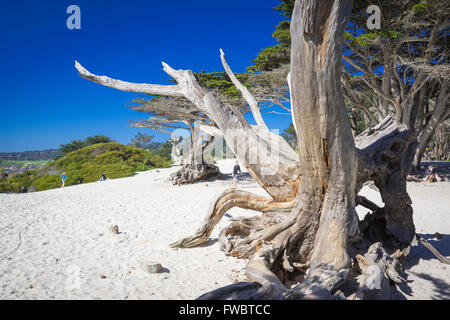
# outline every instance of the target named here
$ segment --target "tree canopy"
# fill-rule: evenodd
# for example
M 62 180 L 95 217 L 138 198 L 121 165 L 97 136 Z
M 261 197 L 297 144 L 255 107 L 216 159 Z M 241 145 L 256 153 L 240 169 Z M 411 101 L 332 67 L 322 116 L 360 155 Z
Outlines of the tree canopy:
M 415 130 L 419 142 L 415 156 L 414 166 L 418 166 L 421 156 L 438 126 L 450 116 L 448 81 L 449 70 L 448 53 L 450 3 L 446 1 L 430 0 L 415 0 L 397 1 L 383 0 L 376 3 L 381 8 L 381 30 L 369 30 L 366 24 L 368 17 L 366 11 L 368 6 L 374 4 L 371 0 L 362 0 L 354 3 L 345 35 L 344 50 L 344 70 L 341 80 L 349 116 L 355 133 L 361 133 L 364 129 L 376 124 L 390 114 L 399 122 Z M 249 71 L 258 71 L 271 70 L 290 63 L 290 20 L 295 0 L 281 0 L 276 10 L 281 11 L 286 20 L 281 21 L 275 28 L 273 35 L 279 44 L 262 50 L 253 61 L 254 65 L 249 67 Z
M 69 143 L 65 144 L 61 144 L 59 150 L 59 155 L 54 159 L 58 159 L 63 157 L 67 154 L 74 151 L 84 148 L 84 147 L 100 143 L 107 143 L 112 142 L 112 138 L 102 135 L 95 135 L 93 136 L 88 137 L 84 140 L 80 140 L 80 139 L 73 140 Z
M 279 43 L 270 47 L 262 49 L 252 61 L 255 64 L 247 68 L 247 71 L 251 72 L 264 71 L 270 71 L 281 67 L 284 65 L 289 64 L 290 60 L 290 48 L 291 44 L 290 27 L 290 21 L 295 3 L 295 0 L 279 0 L 282 2 L 276 7 L 274 9 L 281 12 L 284 18 L 275 28 L 275 30 L 272 35 Z

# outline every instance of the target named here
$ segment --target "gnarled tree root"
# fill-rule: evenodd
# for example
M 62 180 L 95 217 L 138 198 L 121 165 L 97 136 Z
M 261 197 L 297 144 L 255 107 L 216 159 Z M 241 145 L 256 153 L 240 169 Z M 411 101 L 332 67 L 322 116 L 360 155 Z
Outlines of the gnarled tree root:
M 265 213 L 260 217 L 256 217 L 248 219 L 239 219 L 233 222 L 227 227 L 222 230 L 219 236 L 219 241 L 221 245 L 221 249 L 229 255 L 241 258 L 248 258 L 269 241 L 273 240 L 278 235 L 293 225 L 297 221 L 297 216 L 293 214 L 284 214 L 280 212 L 271 212 L 269 213 Z
M 221 177 L 220 169 L 216 166 L 208 163 L 202 163 L 200 164 L 185 164 L 176 172 L 170 175 L 171 180 L 174 185 L 191 184 L 196 182 L 202 180 L 212 177 L 217 177 L 217 178 Z
M 333 299 L 333 297 L 329 292 L 313 281 L 308 282 L 308 284 L 294 289 L 288 289 L 282 284 L 275 274 L 270 271 L 268 267 L 268 262 L 263 259 L 258 258 L 256 254 L 247 266 L 246 271 L 249 282 L 240 282 L 217 289 L 200 296 L 197 300 L 283 300 L 306 299 Z
M 183 248 L 192 247 L 206 242 L 211 234 L 214 228 L 227 211 L 234 207 L 238 207 L 253 210 L 260 212 L 266 213 L 277 210 L 289 210 L 294 204 L 290 202 L 285 202 L 281 203 L 275 202 L 270 198 L 254 194 L 246 191 L 233 189 L 225 191 L 214 200 L 211 205 L 207 215 L 201 227 L 192 235 L 169 245 L 173 248 Z M 268 218 L 266 214 L 263 218 Z
M 250 299 L 259 300 L 319 300 L 327 299 L 329 300 L 341 298 L 330 293 L 329 289 L 335 290 L 342 282 L 349 270 L 342 270 L 336 271 L 331 268 L 325 266 L 318 268 L 316 272 L 306 277 L 302 283 L 290 289 L 285 287 L 276 276 L 268 269 L 268 262 L 263 259 L 257 258 L 256 256 L 248 263 L 246 271 L 249 282 L 241 282 L 217 289 L 203 295 L 198 298 L 200 300 L 246 300 Z
M 399 274 L 401 267 L 398 261 L 396 254 L 390 255 L 385 250 L 380 242 L 378 242 L 371 245 L 367 253 L 363 256 L 358 254 L 356 258 L 358 265 L 364 276 L 363 282 L 353 297 L 354 300 L 369 300 L 373 299 L 382 300 L 386 300 L 392 298 L 392 288 L 390 284 L 390 280 L 398 284 L 406 281 Z
M 347 268 L 336 270 L 330 265 L 317 266 L 314 271 L 310 272 L 302 282 L 290 289 L 280 282 L 277 276 L 270 271 L 268 266 L 269 262 L 255 254 L 247 266 L 246 272 L 249 282 L 241 282 L 217 289 L 202 295 L 197 299 L 204 300 L 211 300 L 216 299 L 221 300 L 264 299 L 279 300 L 328 300 L 345 299 L 340 289 L 349 276 L 351 270 Z M 357 292 L 347 297 L 354 300 L 367 299 L 390 299 L 393 295 L 393 283 L 401 283 L 406 281 L 399 275 L 400 267 L 396 254 L 389 255 L 380 243 L 372 244 L 365 255 L 356 255 L 357 267 L 363 276 Z

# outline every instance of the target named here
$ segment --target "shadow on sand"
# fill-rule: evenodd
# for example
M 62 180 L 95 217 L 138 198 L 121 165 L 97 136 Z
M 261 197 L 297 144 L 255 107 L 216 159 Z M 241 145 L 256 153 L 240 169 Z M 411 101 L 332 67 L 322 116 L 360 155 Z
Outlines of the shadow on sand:
M 429 274 L 411 271 L 410 269 L 417 265 L 421 260 L 430 261 L 436 258 L 429 250 L 419 243 L 416 247 L 411 247 L 410 253 L 402 263 L 404 271 L 402 275 L 408 282 L 398 285 L 399 293 L 400 294 L 412 295 L 412 291 L 409 285 L 413 281 L 408 279 L 408 273 L 433 283 L 434 289 L 433 299 L 442 300 L 440 299 L 446 300 L 450 299 L 450 285 L 449 281 L 442 280 L 434 277 Z M 430 234 L 417 234 L 427 241 L 434 247 L 444 256 L 450 256 L 450 235 L 443 234 L 440 239 L 436 239 L 434 235 Z
M 239 182 L 244 181 L 254 181 L 253 177 L 247 172 L 244 172 L 240 174 L 239 173 L 238 178 Z M 230 180 L 230 182 L 233 178 L 231 173 L 222 173 L 222 175 L 221 179 L 224 180 Z

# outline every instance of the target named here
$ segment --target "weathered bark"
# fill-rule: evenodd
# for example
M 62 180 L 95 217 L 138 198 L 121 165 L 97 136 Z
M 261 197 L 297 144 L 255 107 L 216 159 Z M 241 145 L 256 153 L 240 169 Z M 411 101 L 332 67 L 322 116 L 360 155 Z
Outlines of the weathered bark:
M 173 185 L 192 184 L 196 182 L 214 177 L 219 179 L 222 175 L 218 167 L 212 164 L 206 163 L 203 158 L 203 155 L 206 149 L 215 141 L 215 137 L 210 135 L 206 135 L 203 133 L 199 136 L 196 127 L 189 123 L 191 131 L 191 149 L 186 161 L 177 172 L 170 175 Z
M 126 91 L 142 92 L 154 95 L 159 95 L 179 97 L 183 96 L 189 100 L 214 121 L 228 145 L 238 158 L 246 167 L 255 180 L 277 201 L 290 201 L 295 198 L 297 194 L 300 174 L 297 155 L 283 138 L 268 131 L 264 128 L 249 125 L 241 112 L 233 106 L 223 104 L 213 93 L 205 91 L 197 82 L 191 70 L 175 70 L 163 62 L 164 70 L 179 84 L 166 86 L 156 85 L 131 83 L 92 74 L 77 62 L 75 65 L 81 77 L 103 85 Z
M 202 163 L 187 163 L 183 165 L 178 171 L 170 175 L 171 180 L 173 185 L 192 184 L 199 181 L 208 179 L 212 177 L 218 178 L 222 177 L 219 169 L 217 166 L 204 162 Z
M 229 210 L 234 207 L 238 207 L 258 211 L 262 213 L 279 210 L 292 208 L 292 203 L 282 203 L 274 202 L 272 198 L 257 195 L 252 193 L 241 190 L 227 190 L 214 199 L 211 204 L 204 222 L 200 228 L 193 235 L 171 244 L 171 247 L 182 247 L 180 248 L 191 247 L 206 242 L 211 234 L 215 226 L 225 214 Z
M 383 247 L 381 243 L 377 242 L 372 245 L 364 256 L 360 255 L 356 256 L 359 268 L 364 275 L 364 278 L 362 284 L 356 293 L 354 294 L 353 299 L 358 300 L 386 300 L 391 299 L 393 294 L 392 290 L 393 288 L 389 282 L 401 283 L 407 281 L 398 274 L 400 266 L 396 256 L 394 255 L 390 256 Z
M 373 180 L 380 192 L 385 206 L 379 213 L 385 221 L 384 230 L 381 237 L 369 239 L 373 241 L 387 241 L 388 238 L 396 242 L 396 246 L 403 248 L 409 246 L 415 235 L 415 230 L 412 215 L 411 201 L 406 189 L 406 182 L 411 166 L 413 151 L 417 143 L 416 138 L 406 126 L 396 123 L 391 117 L 387 117 L 379 124 L 373 128 L 370 128 L 355 138 L 358 155 L 358 167 L 357 190 L 359 191 L 365 181 Z
M 276 202 L 269 198 L 253 195 L 247 192 L 233 190 L 228 193 L 221 195 L 215 200 L 204 220 L 203 224 L 195 234 L 179 241 L 172 246 L 187 247 L 194 246 L 207 241 L 214 227 L 228 210 L 235 206 L 246 208 L 265 213 L 261 218 L 257 217 L 249 219 L 244 219 L 234 222 L 227 228 L 222 231 L 221 235 L 233 236 L 238 235 L 237 239 L 228 239 L 222 238 L 222 242 L 228 241 L 223 247 L 228 254 L 243 258 L 248 257 L 249 252 L 254 252 L 256 247 L 243 249 L 243 247 L 261 240 L 273 239 L 275 235 L 288 228 L 296 221 L 297 217 L 285 221 L 284 225 L 280 224 L 290 215 L 285 213 L 294 207 L 296 201 L 284 202 Z M 401 160 L 409 145 L 414 142 L 409 131 L 402 125 L 395 122 L 391 117 L 387 117 L 381 124 L 367 130 L 356 138 L 358 161 L 358 171 L 355 189 L 355 195 L 365 182 L 371 180 L 377 180 L 379 186 L 386 181 L 397 181 L 399 177 L 404 180 L 402 175 L 397 175 Z M 399 224 L 408 230 L 414 231 L 410 213 L 410 206 L 407 202 L 405 209 L 406 215 L 402 217 L 401 212 L 392 211 L 399 215 L 398 219 L 404 219 Z M 373 211 L 380 209 L 377 205 L 361 196 L 356 197 L 357 204 L 362 205 Z M 372 242 L 386 240 L 386 231 L 384 231 L 383 236 L 369 238 Z M 392 152 L 394 142 L 403 146 L 395 149 L 396 153 Z M 260 205 L 248 205 L 256 199 L 260 199 Z M 383 230 L 386 230 L 386 219 L 383 210 Z M 389 205 L 389 200 L 396 203 L 396 198 L 385 198 Z M 222 205 L 225 199 L 231 203 L 226 206 Z M 379 222 L 369 226 L 380 228 Z M 407 192 L 403 187 L 395 192 Z M 257 231 L 246 234 L 243 230 Z M 269 224 L 274 225 L 272 229 L 266 228 Z M 387 152 L 391 157 L 384 156 Z M 392 234 L 392 239 L 397 239 Z M 370 234 L 368 230 L 365 234 Z
M 415 143 L 408 130 L 398 125 L 389 117 L 379 126 L 361 136 L 359 150 L 355 149 L 339 85 L 341 51 L 343 30 L 350 5 L 348 1 L 315 2 L 306 0 L 296 2 L 291 26 L 292 38 L 292 51 L 290 81 L 294 124 L 297 131 L 302 182 L 293 209 L 282 221 L 267 228 L 253 219 L 244 219 L 233 223 L 218 236 L 222 247 L 229 254 L 252 259 L 247 268 L 248 281 L 258 281 L 262 285 L 249 294 L 248 288 L 241 296 L 230 287 L 210 293 L 207 298 L 243 298 L 247 297 L 287 299 L 332 298 L 349 276 L 350 268 L 349 238 L 356 236 L 359 230 L 358 219 L 354 210 L 356 193 L 366 180 L 376 180 L 386 202 L 384 227 L 393 232 L 393 237 L 408 244 L 414 231 L 409 198 L 402 184 L 408 170 L 403 170 L 402 154 Z M 367 269 L 371 272 L 375 270 L 376 284 L 370 283 L 373 279 L 373 274 L 367 274 L 355 298 L 373 297 L 373 289 L 384 294 L 377 298 L 389 298 L 390 283 L 385 274 L 394 281 L 403 281 L 393 266 L 397 266 L 380 243 L 368 249 L 367 253 L 371 266 Z M 307 271 L 304 281 L 290 290 L 282 284 L 292 275 Z M 386 192 L 400 191 L 404 200 L 397 208 Z M 225 236 L 237 235 L 245 238 L 229 241 Z M 359 198 L 366 206 L 370 206 L 369 202 Z M 405 210 L 398 213 L 394 210 L 400 207 Z M 358 163 L 361 168 L 357 178 Z
M 204 162 L 203 155 L 208 147 L 212 145 L 215 139 L 215 136 L 203 131 L 199 137 L 198 132 L 198 127 L 194 127 L 192 120 L 179 120 L 187 124 L 191 132 L 191 149 L 185 160 L 184 157 L 180 152 L 177 145 L 181 138 L 169 131 L 163 129 L 161 123 L 164 123 L 164 126 L 179 129 L 183 129 L 185 128 L 166 124 L 167 119 L 154 116 L 148 120 L 136 121 L 132 123 L 133 127 L 149 128 L 172 135 L 171 136 L 170 140 L 172 144 L 171 157 L 172 163 L 175 165 L 181 165 L 181 168 L 170 176 L 171 180 L 174 185 L 190 184 L 213 177 L 219 178 L 221 175 L 219 168 L 217 166 Z M 212 128 L 208 126 L 201 126 L 203 127 Z
M 221 57 L 222 64 L 227 74 L 230 78 L 233 83 L 236 87 L 242 94 L 244 98 L 248 103 L 254 117 L 255 121 L 259 127 L 268 131 L 268 129 L 261 115 L 260 111 L 258 107 L 258 103 L 254 97 L 250 93 L 246 87 L 240 83 L 234 74 L 226 61 L 225 54 L 222 49 L 220 49 Z
M 350 264 L 350 259 L 347 252 L 348 236 L 355 235 L 358 229 L 358 220 L 354 209 L 357 159 L 352 134 L 346 113 L 340 85 L 340 61 L 344 30 L 351 6 L 351 1 L 305 1 L 296 1 L 291 27 L 292 38 L 291 55 L 291 70 L 289 78 L 294 125 L 297 131 L 300 166 L 302 173 L 301 185 L 292 210 L 282 222 L 261 230 L 252 230 L 252 225 L 230 226 L 226 233 L 241 232 L 251 234 L 237 244 L 245 244 L 236 252 L 236 244 L 232 244 L 230 254 L 251 258 L 247 271 L 248 278 L 273 287 L 285 293 L 285 298 L 299 298 L 308 294 L 312 294 L 320 298 L 329 298 L 345 280 Z M 289 293 L 282 283 L 290 273 L 307 271 L 306 280 Z
M 341 61 L 344 30 L 351 8 L 351 1 L 297 1 L 295 7 L 291 24 L 292 41 L 291 48 L 291 68 L 290 77 L 293 117 L 297 130 L 299 155 L 302 178 L 298 205 L 294 209 L 298 216 L 296 224 L 292 228 L 280 235 L 282 242 L 290 241 L 285 249 L 292 260 L 302 263 L 309 260 L 310 264 L 308 276 L 316 278 L 318 283 L 332 293 L 338 288 L 350 263 L 347 251 L 347 237 L 356 234 L 358 220 L 354 208 L 356 172 L 356 155 L 351 130 L 345 109 L 340 83 Z M 302 246 L 308 248 L 302 252 Z

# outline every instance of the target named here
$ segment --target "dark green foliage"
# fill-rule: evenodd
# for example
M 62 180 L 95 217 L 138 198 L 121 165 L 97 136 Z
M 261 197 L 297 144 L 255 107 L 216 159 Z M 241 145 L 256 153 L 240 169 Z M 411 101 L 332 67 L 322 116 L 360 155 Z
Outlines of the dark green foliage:
M 161 144 L 159 148 L 153 152 L 155 153 L 155 154 L 167 159 L 171 159 L 172 144 L 168 141 L 164 142 L 166 143 Z
M 353 63 L 345 63 L 343 79 L 350 85 L 343 89 L 348 105 L 364 112 L 365 126 L 374 125 L 374 116 L 379 116 L 381 110 L 389 108 L 397 120 L 415 131 L 419 137 L 434 114 L 433 107 L 441 94 L 447 89 L 441 79 L 448 78 L 449 28 L 450 2 L 437 0 L 413 0 L 395 1 L 382 0 L 377 3 L 381 10 L 381 30 L 371 30 L 367 28 L 366 7 L 374 3 L 369 0 L 354 1 L 350 20 L 351 24 L 346 30 L 344 46 L 344 55 Z M 361 129 L 358 117 L 354 114 L 351 118 L 353 128 L 358 133 Z M 413 89 L 422 87 L 419 91 Z M 396 107 L 392 101 L 397 101 Z
M 150 136 L 139 132 L 132 140 L 131 145 L 137 148 L 148 150 L 154 154 L 166 159 L 171 159 L 171 151 L 172 145 L 169 140 L 164 143 L 152 141 L 154 137 L 153 135 Z
M 283 15 L 290 19 L 292 17 L 292 13 L 295 5 L 295 0 L 280 0 L 281 3 L 276 7 L 274 9 L 278 11 L 282 12 Z
M 356 109 L 353 109 L 348 112 L 351 126 L 355 133 L 355 135 L 359 135 L 360 134 L 366 129 L 366 125 L 361 111 Z
M 262 49 L 255 59 L 251 61 L 255 64 L 247 68 L 247 71 L 251 72 L 262 71 L 269 71 L 281 67 L 281 66 L 289 63 L 290 59 L 290 45 L 289 47 L 283 44 L 279 44 L 272 47 Z
M 84 147 L 87 145 L 84 141 L 77 139 L 79 140 L 74 140 L 67 144 L 61 144 L 60 149 L 60 158 L 69 153 L 75 151 Z
M 297 135 L 295 129 L 292 122 L 291 121 L 288 128 L 283 130 L 283 132 L 281 135 L 288 143 L 293 149 L 297 150 Z
M 23 187 L 29 188 L 31 184 L 33 177 L 33 173 L 30 171 L 28 171 L 22 174 L 18 174 L 10 178 L 5 179 L 2 181 L 0 181 L 0 193 L 6 192 L 10 192 L 19 193 Z
M 86 145 L 92 145 L 100 143 L 105 143 L 112 142 L 111 138 L 103 135 L 96 135 L 86 138 L 85 141 Z
M 199 73 L 195 73 L 196 78 L 201 86 L 213 90 L 218 91 L 220 95 L 225 96 L 232 99 L 240 99 L 241 95 L 240 91 L 235 87 L 228 76 L 225 72 L 216 72 L 206 73 L 204 70 Z M 246 73 L 235 73 L 236 78 L 245 86 L 249 88 L 251 86 L 248 82 L 250 75 Z
M 444 87 L 442 79 L 448 76 L 449 26 L 450 2 L 439 0 L 408 0 L 400 1 L 382 0 L 375 2 L 368 0 L 353 1 L 352 12 L 346 30 L 343 51 L 345 61 L 344 65 L 343 79 L 347 84 L 343 89 L 344 98 L 351 109 L 348 113 L 353 130 L 358 134 L 368 127 L 377 123 L 377 119 L 383 114 L 383 108 L 389 108 L 389 113 L 394 113 L 399 122 L 404 122 L 409 127 L 421 131 L 431 117 L 432 105 L 437 99 Z M 262 50 L 253 61 L 254 65 L 247 69 L 252 72 L 269 70 L 290 62 L 290 37 L 289 22 L 296 0 L 282 0 L 275 9 L 282 12 L 286 19 L 277 25 L 273 34 L 278 44 Z M 381 30 L 370 30 L 367 26 L 368 15 L 367 10 L 369 5 L 378 5 L 381 10 Z M 383 97 L 387 93 L 394 101 L 400 96 L 399 107 L 392 108 L 392 103 Z M 415 97 L 402 97 L 406 91 L 407 95 L 414 91 Z M 413 86 L 418 88 L 425 82 L 421 91 L 411 90 Z M 426 99 L 425 104 L 413 105 L 421 99 Z M 409 116 L 408 108 L 412 108 L 413 112 Z M 390 81 L 392 89 L 386 89 Z M 431 32 L 437 27 L 437 33 Z M 385 69 L 391 72 L 385 74 Z M 422 79 L 416 84 L 416 79 Z M 432 34 L 437 35 L 434 40 Z M 404 90 L 400 95 L 399 90 Z M 394 59 L 386 59 L 390 56 Z M 402 82 L 404 89 L 400 87 Z M 380 95 L 383 90 L 387 91 Z
M 349 32 L 345 32 L 345 39 L 351 43 L 356 44 L 362 47 L 370 46 L 371 42 L 372 41 L 379 37 L 381 37 L 387 39 L 393 39 L 402 36 L 401 32 L 397 32 L 392 30 L 373 30 L 373 31 L 365 33 L 361 33 L 361 34 L 355 37 Z
M 68 177 L 65 185 L 67 186 L 98 181 L 101 174 L 105 174 L 109 178 L 119 178 L 132 176 L 134 172 L 148 170 L 154 168 L 161 168 L 170 167 L 170 161 L 143 149 L 139 149 L 114 142 L 96 144 L 73 151 L 65 156 L 38 169 L 14 176 L 4 181 L 0 182 L 0 192 L 19 192 L 23 185 L 30 190 L 41 191 L 61 187 L 61 182 L 60 173 L 65 171 Z
M 51 189 L 56 188 L 61 186 L 61 178 L 57 175 L 47 175 L 40 177 L 33 181 L 34 190 L 39 191 L 47 190 Z M 68 185 L 67 182 L 66 185 Z
M 281 0 L 281 2 L 275 9 L 282 12 L 282 13 L 287 19 L 282 21 L 276 26 L 272 36 L 276 39 L 279 44 L 261 50 L 253 61 L 254 65 L 247 68 L 248 72 L 265 71 L 269 71 L 290 63 L 290 44 L 291 40 L 290 33 L 290 20 L 295 3 L 295 0 Z
M 61 158 L 71 152 L 84 148 L 84 147 L 100 143 L 107 143 L 112 141 L 110 137 L 105 136 L 101 135 L 93 135 L 95 136 L 88 137 L 84 140 L 74 140 L 67 144 L 61 144 L 59 150 L 59 155 L 55 158 L 56 160 Z

